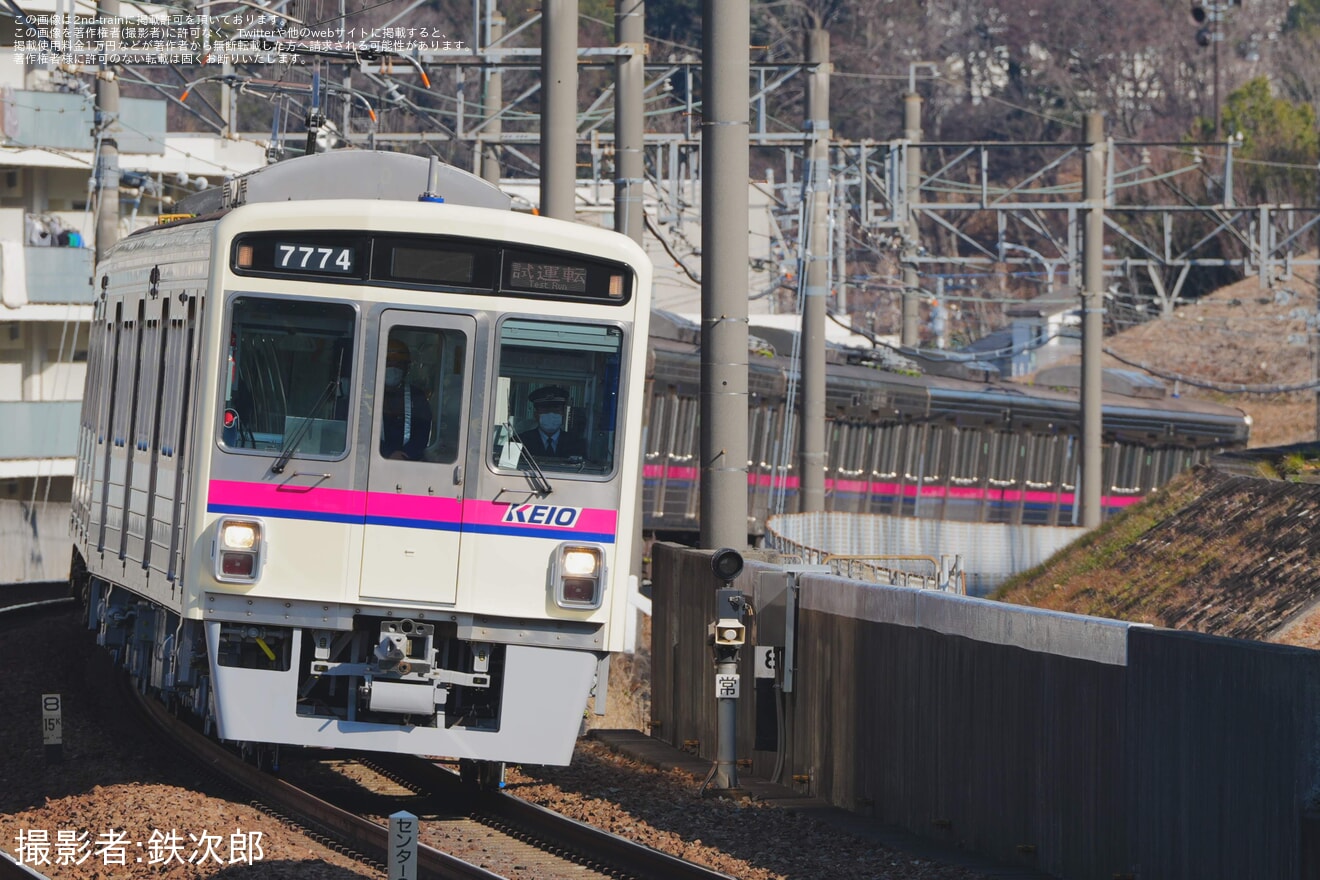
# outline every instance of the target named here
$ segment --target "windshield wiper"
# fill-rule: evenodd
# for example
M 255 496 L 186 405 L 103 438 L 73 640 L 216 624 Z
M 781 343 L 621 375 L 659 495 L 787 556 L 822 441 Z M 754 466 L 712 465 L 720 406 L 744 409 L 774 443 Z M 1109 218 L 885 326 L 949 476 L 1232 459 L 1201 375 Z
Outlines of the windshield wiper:
M 288 436 L 279 456 L 271 466 L 271 473 L 281 474 L 298 447 L 310 429 L 315 415 L 329 398 L 332 392 L 337 391 L 339 384 L 337 380 L 331 380 L 323 392 L 310 409 L 307 415 L 303 416 L 294 432 Z
M 541 497 L 545 497 L 553 493 L 553 488 L 535 458 L 526 447 L 517 440 L 517 436 L 511 423 L 507 421 L 504 426 L 509 433 L 509 442 L 519 442 L 521 449 L 521 460 L 525 460 L 530 467 L 525 473 L 534 491 Z

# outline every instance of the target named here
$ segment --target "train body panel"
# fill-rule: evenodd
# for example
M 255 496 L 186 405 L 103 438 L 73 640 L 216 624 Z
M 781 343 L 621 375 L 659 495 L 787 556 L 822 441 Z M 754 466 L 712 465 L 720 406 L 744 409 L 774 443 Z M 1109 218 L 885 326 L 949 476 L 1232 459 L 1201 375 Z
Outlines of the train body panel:
M 122 243 L 97 269 L 107 280 L 93 345 L 74 514 L 76 550 L 87 573 L 81 586 L 102 642 L 152 684 L 213 719 L 223 739 L 408 751 L 490 761 L 567 762 L 590 688 L 623 644 L 638 468 L 650 268 L 640 247 L 612 233 L 483 206 L 355 199 L 272 201 L 254 198 L 210 218 L 137 234 Z M 412 173 L 421 159 L 367 156 L 360 161 Z M 562 425 L 529 439 L 548 413 Z M 260 172 L 234 194 L 260 194 Z
M 80 429 L 80 462 L 74 486 L 73 532 L 88 559 L 95 559 L 98 571 L 177 613 L 182 608 L 176 577 L 184 543 L 186 448 L 189 426 L 195 420 L 192 405 L 196 329 L 206 282 L 210 236 L 207 229 L 178 229 L 162 239 L 124 243 L 120 255 L 122 270 L 104 284 L 93 322 L 87 383 Z

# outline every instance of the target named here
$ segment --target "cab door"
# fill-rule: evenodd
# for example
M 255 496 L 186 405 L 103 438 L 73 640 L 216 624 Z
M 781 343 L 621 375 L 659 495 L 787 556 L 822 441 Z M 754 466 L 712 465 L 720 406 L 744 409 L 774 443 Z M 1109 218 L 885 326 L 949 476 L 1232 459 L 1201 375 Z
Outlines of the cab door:
M 473 361 L 475 322 L 471 317 L 389 309 L 380 314 L 374 385 L 364 397 L 363 411 L 371 420 L 361 597 L 448 604 L 455 603 L 465 477 L 466 439 Z

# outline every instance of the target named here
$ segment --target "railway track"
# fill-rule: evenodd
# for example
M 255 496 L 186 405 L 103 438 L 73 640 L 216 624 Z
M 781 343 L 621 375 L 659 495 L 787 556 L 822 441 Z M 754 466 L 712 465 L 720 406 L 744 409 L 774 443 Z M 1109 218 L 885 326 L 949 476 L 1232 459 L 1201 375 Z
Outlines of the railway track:
M 372 753 L 369 757 L 309 751 L 287 757 L 281 771 L 288 779 L 262 771 L 173 715 L 162 703 L 124 684 L 134 703 L 155 728 L 226 784 L 240 787 L 251 804 L 295 824 L 316 838 L 376 870 L 384 870 L 389 833 L 383 818 L 402 809 L 419 816 L 421 833 L 418 858 L 418 877 L 473 878 L 583 878 L 587 880 L 727 880 L 727 876 L 562 816 L 502 792 L 478 790 L 462 782 L 456 773 L 426 759 Z M 361 770 L 350 785 L 328 783 L 332 775 L 312 765 L 357 763 L 385 782 L 363 786 Z M 482 864 L 473 864 L 440 849 L 444 841 L 479 841 Z
M 88 673 L 100 687 L 117 690 L 113 703 L 131 708 L 160 748 L 181 751 L 188 763 L 209 777 L 208 787 L 228 791 L 236 802 L 246 802 L 374 871 L 384 871 L 388 833 L 383 818 L 402 809 L 419 816 L 422 844 L 419 848 L 418 877 L 471 878 L 567 878 L 632 880 L 718 880 L 725 875 L 586 825 L 502 792 L 481 790 L 461 782 L 458 774 L 431 760 L 373 753 L 369 755 L 302 749 L 286 759 L 288 779 L 265 772 L 193 727 L 153 696 L 142 693 L 131 680 L 99 656 Z M 56 589 L 46 588 L 0 593 L 0 631 L 26 626 L 45 615 L 68 614 L 71 601 Z M 480 851 L 480 865 L 444 852 L 445 844 L 457 845 L 463 852 Z M 15 876 L 13 864 L 0 863 L 0 876 Z
M 0 614 L 4 615 L 5 620 L 21 623 L 32 616 L 56 611 L 71 605 L 73 600 L 69 595 L 68 582 L 39 582 L 37 583 L 7 584 L 0 587 Z
M 555 813 L 503 791 L 476 788 L 466 785 L 452 769 L 426 758 L 382 754 L 367 756 L 362 763 L 393 783 L 413 792 L 422 802 L 441 812 L 456 809 L 464 815 L 463 821 L 472 822 L 540 848 L 541 852 L 561 853 L 576 866 L 567 876 L 625 878 L 640 880 L 714 880 L 728 876 Z M 554 876 L 543 872 L 552 866 L 545 864 L 528 875 L 538 877 Z

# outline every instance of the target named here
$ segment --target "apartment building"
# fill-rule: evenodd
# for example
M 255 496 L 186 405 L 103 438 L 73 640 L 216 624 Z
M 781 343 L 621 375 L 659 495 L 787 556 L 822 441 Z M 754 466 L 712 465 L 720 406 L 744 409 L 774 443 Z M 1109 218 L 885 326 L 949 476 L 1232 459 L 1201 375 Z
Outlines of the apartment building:
M 96 138 L 93 134 L 95 99 L 90 76 L 66 73 L 51 65 L 33 64 L 14 48 L 17 35 L 14 19 L 0 19 L 0 582 L 29 579 L 35 568 L 51 565 L 51 552 L 64 555 L 54 563 L 67 569 L 67 505 L 71 491 L 79 408 L 84 384 L 88 330 L 94 299 Z M 265 164 L 265 145 L 204 134 L 167 131 L 165 98 L 122 97 L 118 138 L 120 235 L 154 222 L 175 197 Z M 23 4 L 28 16 L 53 15 L 60 0 Z

